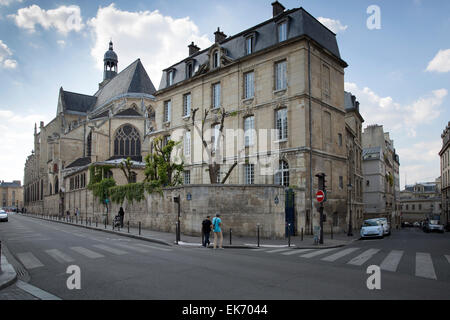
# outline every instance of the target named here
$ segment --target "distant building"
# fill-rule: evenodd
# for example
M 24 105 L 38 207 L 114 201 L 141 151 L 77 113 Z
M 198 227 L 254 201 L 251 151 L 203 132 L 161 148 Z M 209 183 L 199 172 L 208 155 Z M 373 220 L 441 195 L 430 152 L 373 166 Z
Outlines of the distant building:
M 450 224 L 449 214 L 450 208 L 449 202 L 450 194 L 450 121 L 443 132 L 441 136 L 442 140 L 442 148 L 440 152 L 439 151 L 440 159 L 441 188 L 442 208 L 443 208 L 442 213 L 441 221 L 445 224 Z
M 425 220 L 426 218 L 433 219 L 441 215 L 441 196 L 439 188 L 439 183 L 435 182 L 427 182 L 423 183 L 417 183 L 413 185 L 406 185 L 404 190 L 400 192 L 401 212 L 401 218 L 402 222 L 413 222 Z
M 15 208 L 23 208 L 23 188 L 20 180 L 15 180 L 12 182 L 8 182 L 0 181 L 0 185 L 1 207 L 4 208 L 12 209 Z
M 366 127 L 362 135 L 363 153 L 363 171 L 365 182 L 363 196 L 365 207 L 365 218 L 384 217 L 388 218 L 393 227 L 398 226 L 400 222 L 399 207 L 399 169 L 400 163 L 399 158 L 394 148 L 394 141 L 390 139 L 389 133 L 383 131 L 383 126 L 379 125 L 374 125 Z

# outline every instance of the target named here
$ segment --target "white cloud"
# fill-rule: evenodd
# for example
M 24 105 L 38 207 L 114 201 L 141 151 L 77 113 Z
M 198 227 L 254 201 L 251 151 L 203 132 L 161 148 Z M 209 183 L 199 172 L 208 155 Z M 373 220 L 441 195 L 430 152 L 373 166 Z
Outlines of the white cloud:
M 5 43 L 1 40 L 0 41 L 0 68 L 15 69 L 17 66 L 17 61 L 13 59 L 11 59 L 12 53 L 12 52 Z
M 193 41 L 202 49 L 211 45 L 206 35 L 200 35 L 198 27 L 188 17 L 177 19 L 163 15 L 158 11 L 142 11 L 136 12 L 122 11 L 112 4 L 107 7 L 99 8 L 97 16 L 88 21 L 94 35 L 95 43 L 91 51 L 99 69 L 103 70 L 103 55 L 107 51 L 109 42 L 112 37 L 114 49 L 118 55 L 120 71 L 138 58 L 140 58 L 157 90 L 160 82 L 162 70 L 187 57 L 188 53 L 188 45 Z
M 12 3 L 16 2 L 20 3 L 24 1 L 22 0 L 0 0 L 0 6 L 7 6 L 11 4 Z
M 37 114 L 31 112 L 25 115 L 18 114 L 10 110 L 0 110 L 0 134 L 0 141 L 2 141 L 2 152 L 0 152 L 0 177 L 4 180 L 8 181 L 17 180 L 23 180 L 23 173 L 26 157 L 31 154 L 31 151 L 34 147 L 33 136 L 34 124 L 37 123 L 39 127 L 39 121 L 44 121 L 48 122 L 51 117 L 47 115 Z
M 347 25 L 343 26 L 339 20 L 329 19 L 331 18 L 318 17 L 317 20 L 324 25 L 329 29 L 336 34 L 337 34 L 346 30 L 348 27 Z
M 42 9 L 37 5 L 32 5 L 28 7 L 19 9 L 16 14 L 7 16 L 13 19 L 18 27 L 28 30 L 30 32 L 35 32 L 36 25 L 41 25 L 46 30 L 53 28 L 63 35 L 67 35 L 71 31 L 79 32 L 83 29 L 84 25 L 82 22 L 80 7 L 75 5 L 67 6 L 61 6 L 55 9 L 47 10 Z
M 435 71 L 441 73 L 450 72 L 450 49 L 445 49 L 447 50 L 439 50 L 439 51 L 436 55 L 429 63 L 427 67 L 426 71 L 431 72 Z
M 58 40 L 57 43 L 61 48 L 64 48 L 66 46 L 66 42 L 63 40 Z
M 408 105 L 403 105 L 396 102 L 390 97 L 381 97 L 368 87 L 360 89 L 355 83 L 345 82 L 345 90 L 350 92 L 355 95 L 360 104 L 360 111 L 364 119 L 366 125 L 375 124 L 382 124 L 389 130 L 403 130 L 407 132 L 409 136 L 414 137 L 418 125 L 423 124 L 428 124 L 438 117 L 442 111 L 441 107 L 448 93 L 446 89 L 435 90 L 426 96 L 418 98 L 412 103 Z

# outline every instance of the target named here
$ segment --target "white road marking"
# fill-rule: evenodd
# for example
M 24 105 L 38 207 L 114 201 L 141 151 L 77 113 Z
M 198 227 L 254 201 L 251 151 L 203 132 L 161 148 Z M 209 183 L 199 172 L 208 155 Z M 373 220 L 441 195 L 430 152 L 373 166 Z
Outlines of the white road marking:
M 90 250 L 86 248 L 80 247 L 70 247 L 70 249 L 82 255 L 92 259 L 101 258 L 105 256 L 101 254 Z
M 32 269 L 45 266 L 30 252 L 26 252 L 28 253 L 18 253 L 17 256 L 18 258 L 25 267 L 27 269 Z
M 163 251 L 172 251 L 172 249 L 167 248 L 163 248 L 155 246 L 148 245 L 144 244 L 134 244 L 137 246 L 148 248 L 155 249 Z
M 60 300 L 62 299 L 49 293 L 43 290 L 20 280 L 18 280 L 16 284 L 19 288 L 40 299 L 41 300 Z
M 302 255 L 299 257 L 306 258 L 310 258 L 323 254 L 327 253 L 331 251 L 336 250 L 336 248 L 331 248 L 329 249 L 317 249 L 314 251 L 313 252 Z
M 73 258 L 62 252 L 57 249 L 50 249 L 44 251 L 58 262 L 63 264 L 66 263 L 75 261 Z
M 94 245 L 94 247 L 98 248 L 103 250 L 114 254 L 119 255 L 127 254 L 127 252 L 117 249 L 109 247 L 109 246 L 98 244 L 100 245 Z
M 268 248 L 260 248 L 256 249 L 252 249 L 252 252 L 264 251 L 270 249 Z
M 130 245 L 119 243 L 114 243 L 115 246 L 117 246 L 134 251 L 141 253 L 148 253 L 149 251 L 149 250 L 137 247 L 132 246 Z
M 290 250 L 292 249 L 286 248 L 282 248 L 284 249 L 279 249 L 268 251 L 266 252 L 269 253 L 276 253 L 285 251 Z
M 379 249 L 368 249 L 359 255 L 348 262 L 348 264 L 359 266 L 363 265 L 366 262 L 371 258 L 377 253 L 381 250 Z
M 403 255 L 404 251 L 398 250 L 392 250 L 388 255 L 383 261 L 380 266 L 381 269 L 387 271 L 395 272 L 397 269 L 400 261 Z
M 353 252 L 357 250 L 359 250 L 359 248 L 347 248 L 336 253 L 321 259 L 321 260 L 326 261 L 332 262 L 337 260 L 340 258 L 352 253 Z
M 296 254 L 309 252 L 313 250 L 316 250 L 314 249 L 293 249 L 289 252 L 280 253 L 283 255 L 291 255 Z
M 437 279 L 432 261 L 431 256 L 429 253 L 425 253 L 417 252 L 416 255 L 416 276 L 435 280 Z

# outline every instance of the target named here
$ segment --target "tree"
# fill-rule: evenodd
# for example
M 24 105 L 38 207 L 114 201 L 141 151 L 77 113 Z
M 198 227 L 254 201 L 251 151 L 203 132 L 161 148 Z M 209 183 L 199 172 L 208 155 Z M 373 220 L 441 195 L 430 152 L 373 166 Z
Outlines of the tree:
M 136 171 L 135 173 L 132 169 L 132 166 L 133 164 L 130 157 L 127 158 L 127 159 L 120 163 L 119 167 L 123 172 L 126 178 L 128 183 L 133 183 L 134 178 L 136 175 Z
M 220 116 L 220 124 L 218 132 L 218 137 L 214 137 L 218 141 L 214 141 L 215 147 L 212 143 L 208 144 L 204 137 L 204 130 L 207 117 L 209 113 L 209 110 L 205 110 L 204 116 L 201 125 L 199 129 L 195 122 L 195 116 L 199 108 L 195 108 L 192 113 L 192 123 L 194 127 L 199 133 L 201 137 L 203 146 L 206 150 L 208 155 L 209 161 L 208 168 L 210 180 L 210 184 L 217 184 L 220 172 L 221 165 L 220 161 L 222 160 L 221 148 L 220 146 L 223 135 L 224 123 L 225 118 L 227 114 L 224 108 L 221 108 L 218 112 Z M 237 165 L 237 161 L 235 161 L 231 167 L 230 167 L 225 176 L 220 182 L 220 184 L 224 184 L 226 182 L 232 171 Z

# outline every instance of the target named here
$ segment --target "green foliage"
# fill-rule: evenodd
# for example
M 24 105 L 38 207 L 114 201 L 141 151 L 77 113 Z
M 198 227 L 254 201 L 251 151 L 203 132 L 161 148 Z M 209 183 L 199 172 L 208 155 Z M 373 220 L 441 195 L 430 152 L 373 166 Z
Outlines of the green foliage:
M 136 201 L 138 202 L 144 200 L 144 183 L 128 183 L 130 184 L 119 186 L 111 187 L 108 191 L 112 202 L 119 203 L 117 204 L 122 204 L 125 198 L 126 199 L 131 202 Z
M 95 183 L 90 183 L 87 188 L 92 191 L 95 198 L 97 198 L 102 204 L 108 197 L 110 188 L 115 186 L 116 184 L 115 180 L 112 178 L 105 178 L 107 179 L 103 179 L 99 182 Z
M 100 182 L 105 178 L 107 178 L 110 174 L 111 169 L 115 166 L 109 165 L 91 165 L 89 168 L 90 176 L 90 180 L 89 184 L 95 184 Z
M 132 170 L 132 166 L 133 164 L 130 157 L 127 158 L 127 159 L 120 163 L 119 167 L 122 171 L 124 174 L 126 178 L 128 183 L 132 183 L 133 177 L 137 174 L 133 171 Z

